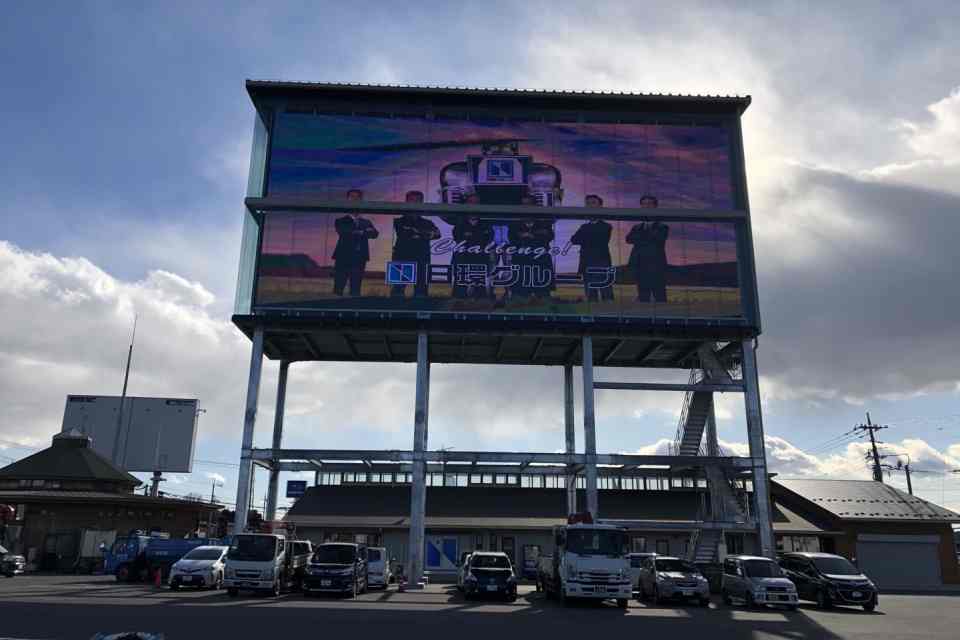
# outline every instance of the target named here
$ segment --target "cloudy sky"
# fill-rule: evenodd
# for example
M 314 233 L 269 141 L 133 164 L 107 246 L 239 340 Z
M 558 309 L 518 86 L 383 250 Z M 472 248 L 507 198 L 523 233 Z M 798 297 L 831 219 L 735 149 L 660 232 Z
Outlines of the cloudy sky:
M 32 453 L 60 429 L 65 394 L 119 394 L 132 314 L 140 317 L 131 394 L 198 397 L 203 407 L 195 473 L 172 477 L 164 489 L 181 494 L 208 491 L 215 475 L 226 483 L 220 495 L 234 496 L 249 344 L 229 322 L 236 282 L 241 213 L 254 113 L 242 85 L 246 78 L 748 95 L 755 100 L 743 120 L 764 329 L 759 354 L 767 445 L 773 470 L 785 476 L 868 478 L 863 442 L 843 436 L 869 412 L 889 429 L 880 433 L 887 452 L 910 452 L 920 495 L 960 510 L 960 450 L 960 293 L 955 279 L 960 231 L 960 6 L 955 3 L 812 5 L 808 2 L 738 3 L 687 3 L 669 8 L 630 2 L 415 3 L 405 12 L 361 2 L 285 4 L 7 2 L 0 28 L 2 183 L 0 206 L 0 465 Z M 431 448 L 551 451 L 563 447 L 560 370 L 436 366 L 432 385 Z M 412 443 L 413 367 L 294 364 L 290 371 L 287 446 L 409 448 Z M 672 394 L 627 394 L 605 391 L 598 394 L 598 445 L 602 451 L 654 451 L 674 433 L 682 397 Z M 720 438 L 736 451 L 745 443 L 742 398 L 730 394 L 719 399 Z M 277 368 L 266 366 L 256 442 L 268 444 Z M 623 375 L 600 369 L 601 379 Z M 905 487 L 901 473 L 889 481 Z

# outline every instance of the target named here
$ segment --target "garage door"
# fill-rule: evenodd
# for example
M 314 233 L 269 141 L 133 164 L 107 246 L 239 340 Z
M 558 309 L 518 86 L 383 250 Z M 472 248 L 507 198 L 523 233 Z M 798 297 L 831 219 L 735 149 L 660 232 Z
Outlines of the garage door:
M 936 587 L 942 585 L 938 549 L 940 540 L 938 536 L 903 536 L 859 535 L 857 543 L 857 562 L 862 571 L 876 583 L 880 589 Z

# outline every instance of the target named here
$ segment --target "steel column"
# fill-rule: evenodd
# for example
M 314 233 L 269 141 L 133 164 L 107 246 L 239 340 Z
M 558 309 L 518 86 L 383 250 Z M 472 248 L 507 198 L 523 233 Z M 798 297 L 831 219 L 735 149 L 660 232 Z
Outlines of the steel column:
M 425 547 L 425 527 L 426 469 L 425 452 L 427 447 L 429 392 L 429 369 L 428 338 L 425 332 L 418 333 L 413 459 L 411 477 L 411 505 L 408 559 L 406 573 L 408 586 L 417 587 L 423 581 L 423 558 Z
M 757 524 L 761 555 L 774 559 L 776 551 L 772 525 L 769 482 L 766 462 L 761 408 L 755 345 L 749 341 L 744 341 L 742 345 L 743 353 L 743 377 L 745 388 L 746 417 L 750 458 L 752 463 L 754 512 Z
M 586 494 L 587 509 L 594 519 L 598 518 L 597 475 L 595 420 L 595 395 L 593 375 L 593 357 L 592 338 L 589 334 L 582 337 L 582 361 L 584 405 L 584 431 Z
M 573 366 L 569 364 L 564 366 L 564 397 L 565 419 L 565 453 L 570 454 L 575 454 L 575 432 Z M 568 472 L 566 478 L 567 502 L 567 508 L 568 516 L 577 512 L 576 490 L 577 473 L 571 473 L 573 466 L 568 464 Z
M 706 432 L 705 432 L 707 456 L 716 457 L 720 456 L 715 414 L 715 405 L 716 399 L 712 396 L 706 423 Z
M 285 400 L 288 372 L 290 362 L 285 360 L 280 362 L 276 402 L 272 448 L 277 451 L 282 445 L 282 438 L 285 407 Z M 276 510 L 278 500 L 279 478 L 280 469 L 278 464 L 279 460 L 275 458 L 269 473 L 269 480 L 267 494 L 267 504 L 264 518 L 268 521 L 275 520 Z
M 242 533 L 246 527 L 253 484 L 253 462 L 251 454 L 259 395 L 263 355 L 264 334 L 262 326 L 256 326 L 252 340 L 251 354 L 246 399 L 246 406 L 242 439 L 240 466 L 239 470 L 234 525 L 234 533 Z

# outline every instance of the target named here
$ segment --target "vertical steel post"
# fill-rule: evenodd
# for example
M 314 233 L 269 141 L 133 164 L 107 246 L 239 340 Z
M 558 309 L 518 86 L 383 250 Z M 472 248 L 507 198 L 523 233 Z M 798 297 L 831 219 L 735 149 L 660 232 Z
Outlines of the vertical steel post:
M 745 393 L 746 417 L 750 458 L 752 463 L 753 483 L 754 512 L 757 524 L 761 555 L 771 558 L 775 557 L 775 543 L 773 534 L 769 484 L 766 461 L 755 345 L 752 341 L 742 341 L 743 360 L 743 377 Z
M 598 518 L 597 471 L 596 462 L 595 404 L 595 393 L 593 375 L 593 357 L 592 338 L 589 334 L 582 337 L 582 361 L 584 405 L 584 434 L 586 493 L 587 510 L 594 519 Z
M 715 397 L 711 392 L 711 398 L 709 410 L 706 423 L 706 451 L 708 456 L 717 457 L 720 455 L 715 415 Z
M 285 408 L 285 400 L 288 372 L 290 362 L 284 359 L 280 364 L 277 392 L 272 447 L 274 453 L 271 468 L 269 474 L 269 480 L 267 494 L 267 501 L 264 518 L 268 521 L 273 521 L 276 516 L 279 486 L 279 460 L 276 452 L 282 445 L 282 438 Z
M 263 353 L 264 333 L 262 327 L 257 326 L 254 331 L 252 342 L 244 424 L 242 440 L 240 466 L 238 476 L 237 496 L 235 508 L 234 533 L 242 533 L 246 526 L 253 485 L 253 471 L 252 450 L 261 376 Z
M 416 588 L 422 582 L 423 572 L 423 556 L 425 548 L 425 524 L 426 466 L 424 455 L 427 448 L 429 392 L 429 367 L 428 338 L 425 332 L 418 333 L 413 459 L 411 478 L 411 504 L 408 560 L 406 573 L 408 586 Z
M 570 363 L 564 366 L 564 392 L 565 424 L 565 453 L 570 454 L 575 454 L 575 419 L 573 367 Z M 576 491 L 577 475 L 573 469 L 568 466 L 568 473 L 566 477 L 567 503 L 567 511 L 570 516 L 577 512 L 577 495 Z

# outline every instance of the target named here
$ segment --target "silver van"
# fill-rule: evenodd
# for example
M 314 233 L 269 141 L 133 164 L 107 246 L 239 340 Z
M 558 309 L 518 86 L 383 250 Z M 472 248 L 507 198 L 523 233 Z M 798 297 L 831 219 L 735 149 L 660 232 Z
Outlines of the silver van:
M 772 605 L 781 605 L 795 611 L 798 606 L 798 595 L 794 583 L 786 577 L 777 563 L 769 558 L 743 555 L 727 556 L 724 562 L 721 593 L 725 604 L 732 605 L 736 600 L 750 607 Z
M 388 557 L 386 548 L 382 547 L 367 547 L 367 553 L 368 583 L 370 587 L 378 587 L 387 588 L 392 579 L 391 567 L 391 563 Z

